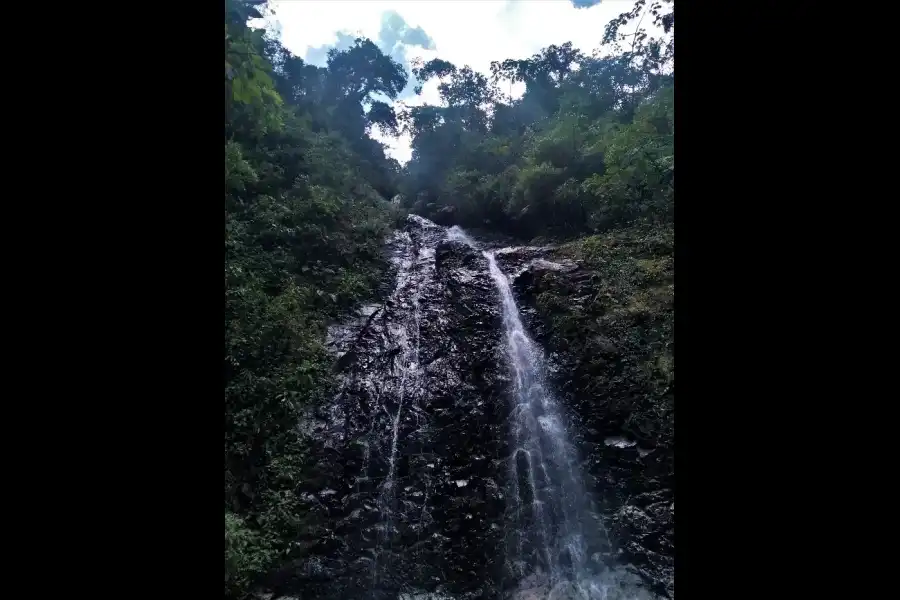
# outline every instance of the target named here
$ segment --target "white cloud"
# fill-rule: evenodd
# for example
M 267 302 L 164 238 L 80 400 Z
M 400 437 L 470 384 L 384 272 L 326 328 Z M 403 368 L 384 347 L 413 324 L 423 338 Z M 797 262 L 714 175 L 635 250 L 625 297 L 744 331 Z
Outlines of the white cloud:
M 527 57 L 550 45 L 571 41 L 576 48 L 588 53 L 598 47 L 606 24 L 613 18 L 633 7 L 633 0 L 606 0 L 592 7 L 576 9 L 569 0 L 272 0 L 271 4 L 282 30 L 282 44 L 296 55 L 303 57 L 309 48 L 337 42 L 336 31 L 349 31 L 376 40 L 380 31 L 382 14 L 393 9 L 412 27 L 419 26 L 435 41 L 434 52 L 411 46 L 408 58 L 423 57 L 426 61 L 437 56 L 459 66 L 467 65 L 488 75 L 491 61 Z M 389 146 L 388 153 L 405 163 L 411 154 L 409 138 L 389 139 L 374 135 Z M 437 81 L 425 86 L 421 96 L 407 101 L 409 105 L 438 104 Z M 518 96 L 523 92 L 520 84 L 513 92 Z

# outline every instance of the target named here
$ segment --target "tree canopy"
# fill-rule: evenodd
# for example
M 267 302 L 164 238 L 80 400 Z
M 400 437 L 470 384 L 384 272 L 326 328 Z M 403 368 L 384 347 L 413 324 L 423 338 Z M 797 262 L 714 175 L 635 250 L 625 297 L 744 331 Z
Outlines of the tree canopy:
M 672 218 L 674 181 L 673 7 L 672 1 L 637 1 L 633 8 L 611 21 L 603 35 L 604 46 L 613 54 L 586 54 L 569 43 L 553 45 L 526 59 L 509 59 L 492 62 L 490 77 L 436 58 L 413 69 L 419 87 L 436 78 L 442 104 L 407 108 L 401 112 L 400 127 L 412 137 L 412 159 L 405 168 L 401 185 L 408 209 L 440 222 L 498 229 L 522 236 L 569 235 L 600 231 L 617 224 L 639 220 Z M 515 101 L 500 91 L 515 83 L 525 83 L 525 93 Z M 663 29 L 663 34 L 654 38 L 646 30 L 651 23 Z

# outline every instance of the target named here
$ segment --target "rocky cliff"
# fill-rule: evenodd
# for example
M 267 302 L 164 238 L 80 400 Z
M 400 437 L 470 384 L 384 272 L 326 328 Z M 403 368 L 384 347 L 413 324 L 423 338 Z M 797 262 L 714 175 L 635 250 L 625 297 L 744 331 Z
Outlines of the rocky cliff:
M 524 523 L 510 511 L 524 502 L 513 484 L 516 449 L 511 435 L 513 379 L 505 352 L 503 314 L 485 254 L 431 222 L 414 216 L 387 244 L 394 267 L 383 303 L 364 307 L 354 320 L 330 328 L 328 342 L 341 383 L 332 401 L 312 414 L 300 429 L 315 448 L 313 476 L 297 482 L 298 492 L 319 526 L 310 540 L 298 540 L 305 556 L 283 570 L 269 587 L 280 593 L 302 593 L 304 598 L 495 598 L 642 597 L 641 586 L 663 596 L 674 596 L 672 530 L 674 522 L 671 305 L 660 289 L 670 285 L 670 248 L 658 240 L 616 250 L 580 246 L 491 248 L 497 264 L 509 280 L 527 329 L 547 352 L 547 386 L 559 401 L 577 464 L 569 465 L 584 489 L 586 527 L 602 532 L 580 550 L 570 547 L 564 560 L 588 565 L 594 584 L 561 586 L 544 563 L 511 555 L 509 538 Z M 540 502 L 553 503 L 552 487 L 528 499 L 538 515 Z M 627 259 L 636 261 L 633 273 L 603 271 Z

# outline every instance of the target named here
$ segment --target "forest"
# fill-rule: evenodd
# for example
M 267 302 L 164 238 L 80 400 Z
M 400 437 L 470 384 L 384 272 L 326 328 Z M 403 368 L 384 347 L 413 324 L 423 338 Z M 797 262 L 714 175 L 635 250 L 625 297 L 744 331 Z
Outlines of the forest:
M 529 58 L 496 58 L 488 75 L 438 59 L 413 65 L 416 86 L 438 79 L 441 105 L 408 107 L 393 103 L 408 82 L 405 69 L 368 39 L 357 39 L 350 49 L 329 52 L 326 68 L 307 64 L 263 30 L 250 27 L 248 21 L 262 16 L 266 0 L 225 0 L 225 428 L 225 598 L 246 599 L 263 574 L 305 556 L 304 542 L 323 525 L 304 514 L 294 491 L 300 478 L 314 480 L 318 474 L 310 457 L 321 451 L 296 434 L 297 425 L 308 412 L 318 410 L 333 392 L 337 380 L 324 345 L 326 326 L 379 294 L 388 265 L 382 248 L 386 237 L 410 212 L 444 224 L 495 231 L 525 242 L 556 242 L 596 260 L 604 239 L 672 239 L 674 212 L 674 1 L 638 0 L 598 34 L 597 50 L 589 55 L 567 43 L 549 46 Z M 374 131 L 412 136 L 412 158 L 405 166 L 386 156 L 384 147 L 369 135 Z M 512 82 L 525 83 L 525 94 L 513 100 L 507 93 Z M 580 336 L 578 324 L 567 323 L 573 338 Z

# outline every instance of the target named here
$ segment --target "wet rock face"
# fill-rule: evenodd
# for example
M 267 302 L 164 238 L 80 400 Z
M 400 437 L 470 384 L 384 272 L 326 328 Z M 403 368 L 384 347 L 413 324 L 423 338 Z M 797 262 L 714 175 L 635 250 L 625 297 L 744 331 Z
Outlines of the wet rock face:
M 290 571 L 284 591 L 308 599 L 401 598 L 418 599 L 581 598 L 576 590 L 535 577 L 526 581 L 510 581 L 505 548 L 508 483 L 512 450 L 509 429 L 511 385 L 499 298 L 483 253 L 447 236 L 447 230 L 415 216 L 387 244 L 395 268 L 382 303 L 363 307 L 355 318 L 331 328 L 327 340 L 342 385 L 331 403 L 316 410 L 300 428 L 316 449 L 316 480 L 300 482 L 297 494 L 322 526 L 313 539 L 303 542 L 304 555 Z M 613 547 L 597 561 L 634 567 L 611 567 L 595 585 L 617 591 L 618 581 L 640 576 L 657 584 L 657 593 L 672 596 L 674 500 L 670 450 L 656 447 L 651 436 L 637 437 L 604 411 L 609 407 L 571 378 L 580 357 L 569 352 L 535 305 L 535 296 L 551 275 L 579 285 L 572 303 L 588 302 L 591 280 L 577 261 L 554 257 L 552 247 L 514 247 L 495 250 L 497 265 L 508 275 L 527 329 L 547 349 L 552 384 L 573 421 L 572 442 L 580 450 L 586 490 L 595 497 L 598 512 Z M 612 334 L 601 344 L 611 365 L 623 348 Z
M 412 216 L 406 228 L 391 240 L 388 247 L 396 268 L 396 288 L 382 305 L 365 307 L 355 320 L 332 328 L 328 341 L 344 384 L 328 414 L 325 430 L 316 430 L 317 441 L 335 447 L 336 453 L 322 464 L 322 471 L 333 472 L 326 491 L 313 492 L 317 502 L 327 505 L 327 519 L 338 543 L 322 551 L 330 559 L 331 590 L 317 590 L 315 598 L 396 597 L 400 594 L 444 593 L 457 597 L 490 597 L 502 578 L 503 457 L 507 451 L 505 429 L 507 376 L 501 354 L 499 311 L 484 257 L 463 243 L 446 240 L 446 229 Z
M 574 422 L 573 435 L 576 446 L 580 448 L 587 488 L 593 491 L 618 562 L 647 581 L 658 595 L 674 598 L 674 448 L 671 437 L 671 427 L 661 415 L 675 390 L 650 386 L 644 378 L 647 348 L 663 341 L 651 339 L 660 329 L 657 323 L 605 319 L 595 333 L 588 334 L 577 328 L 574 316 L 590 314 L 590 306 L 598 291 L 598 274 L 575 261 L 556 257 L 551 247 L 510 250 L 504 260 L 506 272 L 517 273 L 513 285 L 526 326 L 547 351 L 553 373 L 553 383 Z M 564 304 L 553 311 L 541 310 L 537 297 L 544 292 L 564 298 Z M 590 340 L 579 339 L 590 334 Z

